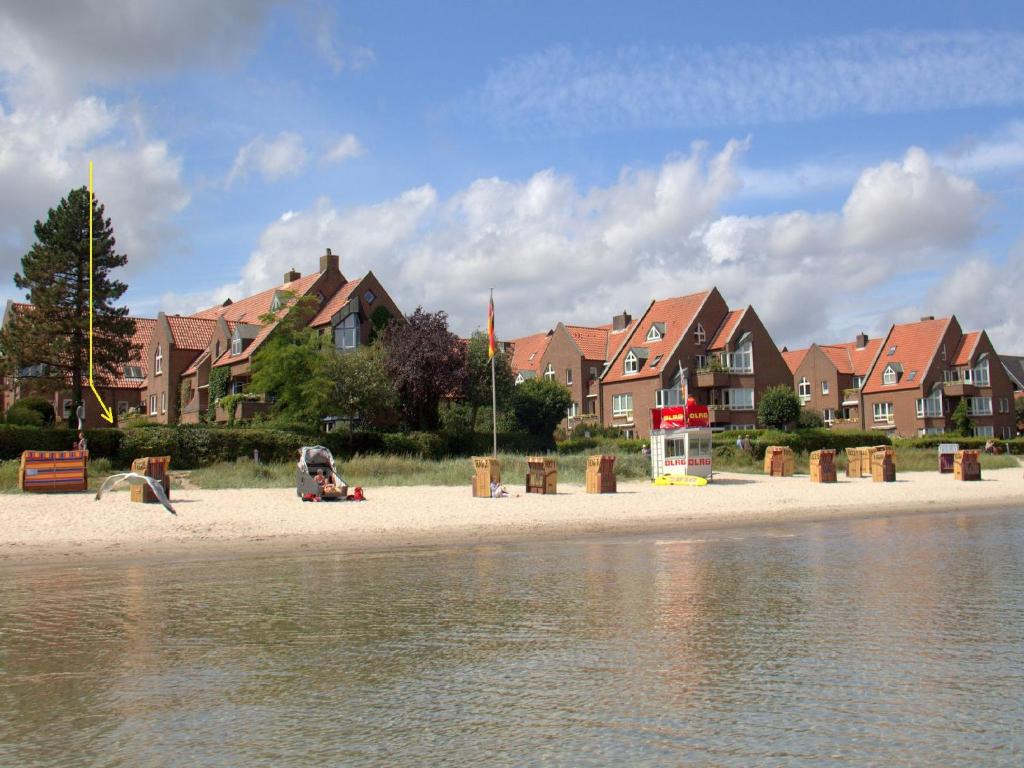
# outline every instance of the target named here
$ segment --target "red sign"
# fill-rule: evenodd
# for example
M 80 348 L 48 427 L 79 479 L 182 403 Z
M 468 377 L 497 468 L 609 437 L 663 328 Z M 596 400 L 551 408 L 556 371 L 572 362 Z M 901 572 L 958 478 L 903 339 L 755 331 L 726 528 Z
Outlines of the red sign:
M 687 405 L 652 409 L 651 413 L 652 423 L 652 429 L 706 428 L 710 426 L 710 415 L 707 407 L 696 403 L 693 398 L 689 398 Z

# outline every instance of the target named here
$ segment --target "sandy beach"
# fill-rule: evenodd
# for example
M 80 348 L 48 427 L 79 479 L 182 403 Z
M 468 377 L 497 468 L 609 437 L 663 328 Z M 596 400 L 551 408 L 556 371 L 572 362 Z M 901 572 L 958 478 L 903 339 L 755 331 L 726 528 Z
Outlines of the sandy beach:
M 159 506 L 132 503 L 127 492 L 111 493 L 96 502 L 91 494 L 58 495 L 15 494 L 0 496 L 0 563 L 12 564 L 43 560 L 89 558 L 246 556 L 300 550 L 387 548 L 414 545 L 457 544 L 614 533 L 661 531 L 995 507 L 1024 507 L 1024 476 L 1019 468 L 986 471 L 982 482 L 955 482 L 951 475 L 904 473 L 891 485 L 843 478 L 834 485 L 811 484 L 806 476 L 782 478 L 722 473 L 707 488 L 657 487 L 645 482 L 623 483 L 615 495 L 587 495 L 581 486 L 560 485 L 558 495 L 514 495 L 505 499 L 474 499 L 468 487 L 368 487 L 366 502 L 302 503 L 291 489 L 201 490 L 171 490 L 177 518 Z

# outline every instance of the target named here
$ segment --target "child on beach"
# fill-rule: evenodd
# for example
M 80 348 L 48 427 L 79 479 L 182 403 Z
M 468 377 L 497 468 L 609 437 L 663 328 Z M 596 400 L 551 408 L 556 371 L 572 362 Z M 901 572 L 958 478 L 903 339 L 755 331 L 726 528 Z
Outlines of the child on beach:
M 498 482 L 495 481 L 490 484 L 491 496 L 493 498 L 504 498 L 509 496 L 507 489 Z

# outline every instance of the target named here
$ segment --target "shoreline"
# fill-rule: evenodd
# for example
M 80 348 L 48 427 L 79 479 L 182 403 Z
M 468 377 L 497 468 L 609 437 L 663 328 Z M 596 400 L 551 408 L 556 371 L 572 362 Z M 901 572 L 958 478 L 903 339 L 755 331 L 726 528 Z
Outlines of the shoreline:
M 96 503 L 91 494 L 48 495 L 24 494 L 0 497 L 0 569 L 36 565 L 117 563 L 147 561 L 165 562 L 391 550 L 403 548 L 490 545 L 622 535 L 651 534 L 994 509 L 1024 508 L 1024 479 L 1019 468 L 985 471 L 982 482 L 955 482 L 951 475 L 923 472 L 898 474 L 896 483 L 874 483 L 869 479 L 841 479 L 835 484 L 811 484 L 806 475 L 784 478 L 722 472 L 708 488 L 658 487 L 644 481 L 620 484 L 619 494 L 590 495 L 580 485 L 561 485 L 556 496 L 518 494 L 506 499 L 474 499 L 468 486 L 416 486 L 369 488 L 367 502 L 300 503 L 292 489 L 171 490 L 177 518 L 158 505 L 131 504 L 128 492 L 113 493 Z

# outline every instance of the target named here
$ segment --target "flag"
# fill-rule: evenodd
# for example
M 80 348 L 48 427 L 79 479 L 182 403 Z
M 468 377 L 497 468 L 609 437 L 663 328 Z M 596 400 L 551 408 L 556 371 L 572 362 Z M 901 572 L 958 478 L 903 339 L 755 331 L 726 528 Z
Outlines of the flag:
M 492 292 L 489 303 L 488 318 L 488 358 L 493 360 L 496 350 L 496 346 L 494 326 L 494 311 L 493 292 Z

